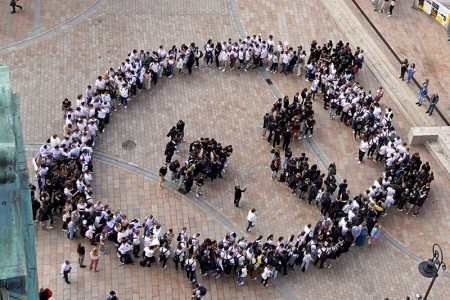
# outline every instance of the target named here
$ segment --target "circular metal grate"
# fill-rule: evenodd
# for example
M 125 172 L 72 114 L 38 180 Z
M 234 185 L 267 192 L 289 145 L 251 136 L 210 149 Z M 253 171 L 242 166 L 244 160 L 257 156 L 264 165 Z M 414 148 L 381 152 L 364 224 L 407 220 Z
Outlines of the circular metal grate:
M 135 148 L 136 147 L 136 143 L 132 140 L 126 140 L 126 141 L 122 143 L 122 147 L 127 150 L 131 150 Z

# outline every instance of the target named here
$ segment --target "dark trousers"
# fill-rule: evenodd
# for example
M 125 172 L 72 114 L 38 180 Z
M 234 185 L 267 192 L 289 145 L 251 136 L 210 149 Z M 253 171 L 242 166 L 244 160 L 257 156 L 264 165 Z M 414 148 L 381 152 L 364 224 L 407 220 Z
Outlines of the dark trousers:
M 240 199 L 235 199 L 234 201 L 234 205 L 237 207 L 239 207 L 239 204 L 241 199 L 239 198 Z
M 321 214 L 324 216 L 326 216 L 329 210 L 329 207 L 327 206 L 322 206 L 321 210 Z
M 16 12 L 15 7 L 19 7 L 22 11 L 23 7 L 22 6 L 15 4 L 13 5 L 11 5 L 14 13 Z
M 407 70 L 407 67 L 401 67 L 401 72 L 400 77 L 402 80 L 403 81 L 404 80 L 404 76 Z
M 127 106 L 127 98 L 122 96 L 120 96 L 121 100 L 121 103 L 125 106 Z
M 363 159 L 363 158 L 365 154 L 365 152 L 364 152 L 360 150 L 359 149 L 358 159 L 361 163 Z
M 282 147 L 283 150 L 285 150 L 289 147 L 290 141 L 290 139 L 284 139 Z
M 267 287 L 268 281 L 270 277 L 268 277 L 265 279 L 262 278 L 261 281 L 261 285 L 262 283 L 265 287 L 266 285 Z
M 133 254 L 135 257 L 139 257 L 140 247 L 140 245 L 134 245 L 133 248 Z
M 64 271 L 63 273 L 64 279 L 66 283 L 70 283 L 68 277 L 68 275 L 70 271 Z
M 186 277 L 191 281 L 193 281 L 195 278 L 195 270 L 191 271 L 187 271 L 186 273 Z
M 165 257 L 160 257 L 160 261 L 162 265 L 162 269 L 163 268 L 166 266 L 167 262 L 167 257 L 163 256 Z
M 384 156 L 385 155 L 381 155 L 380 153 L 377 153 L 376 160 L 377 162 L 381 162 L 383 160 Z
M 311 136 L 313 133 L 313 127 L 307 127 L 305 131 L 305 135 L 304 133 L 305 137 L 308 133 L 309 131 Z

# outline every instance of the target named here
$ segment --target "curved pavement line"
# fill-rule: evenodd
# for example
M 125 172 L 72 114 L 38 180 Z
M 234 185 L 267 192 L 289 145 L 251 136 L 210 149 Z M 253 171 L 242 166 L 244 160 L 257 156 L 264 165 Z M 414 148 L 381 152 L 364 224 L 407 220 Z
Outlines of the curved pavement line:
M 109 0 L 98 0 L 90 6 L 85 10 L 78 15 L 71 19 L 43 33 L 35 35 L 29 38 L 12 44 L 2 48 L 0 48 L 0 54 L 7 52 L 13 51 L 19 48 L 28 46 L 38 41 L 51 37 L 55 35 L 61 31 L 80 22 L 84 20 L 90 16 L 94 13 Z
M 381 232 L 384 238 L 395 248 L 402 253 L 406 255 L 410 258 L 419 263 L 423 261 L 420 257 L 400 243 L 398 239 L 397 239 L 387 231 L 384 228 Z M 239 15 L 239 11 L 238 7 L 237 0 L 230 0 L 232 14 L 235 25 L 243 40 L 247 35 L 242 25 Z M 320 149 L 313 139 L 306 139 L 307 143 L 309 147 L 312 151 L 319 159 L 323 165 L 327 170 L 329 163 L 329 161 L 324 153 Z M 284 94 L 280 90 L 274 82 L 268 86 L 273 92 L 275 98 L 282 98 Z M 259 73 L 261 77 L 265 80 L 270 79 L 270 78 L 265 68 L 259 68 Z M 446 277 L 450 278 L 450 272 L 444 271 L 442 270 L 440 274 L 442 274 Z M 336 179 L 338 183 L 342 181 L 340 177 L 336 175 Z
M 201 200 L 190 194 L 185 195 L 178 192 L 177 184 L 167 181 L 166 181 L 165 186 L 169 188 L 174 192 L 186 198 L 195 205 L 201 208 L 206 212 L 211 215 L 220 223 L 225 227 L 235 232 L 241 236 L 246 236 L 236 225 L 232 223 L 222 214 L 209 204 Z M 106 164 L 123 170 L 155 182 L 159 182 L 159 176 L 156 174 L 145 170 L 129 162 L 125 162 L 97 151 L 93 154 L 93 158 Z M 418 263 L 422 262 L 424 260 L 408 249 L 386 231 L 382 230 L 383 237 L 396 249 Z M 41 144 L 33 143 L 25 144 L 26 151 L 35 154 Z M 290 299 L 296 299 L 291 293 L 282 281 L 277 281 L 277 282 L 284 293 L 288 295 Z M 445 277 L 450 278 L 450 272 L 444 271 L 440 271 Z M 313 141 L 309 146 L 314 145 L 311 147 L 315 152 L 314 147 L 317 147 Z
M 25 46 L 33 42 L 55 34 L 60 31 L 61 27 L 65 25 L 72 25 L 84 19 L 90 15 L 108 0 L 99 0 L 80 15 L 56 28 L 27 40 L 5 48 L 0 48 L 0 53 L 4 52 L 18 45 Z M 93 155 L 94 158 L 111 165 L 115 166 L 153 181 L 159 181 L 159 176 L 143 169 L 131 163 L 127 163 L 97 152 Z M 218 211 L 208 204 L 189 194 L 185 195 L 179 194 L 184 196 L 192 202 L 214 216 L 224 226 L 243 236 L 245 236 L 240 230 Z M 424 260 L 407 248 L 397 239 L 383 228 L 382 235 L 393 247 L 413 260 L 420 263 Z M 247 36 L 242 25 L 238 12 L 237 0 L 230 0 L 232 15 L 236 28 L 243 39 Z M 307 139 L 308 146 L 317 157 L 325 168 L 329 165 L 329 161 L 324 153 L 320 149 L 313 139 Z M 277 281 L 278 286 L 289 299 L 298 299 L 288 288 L 282 279 Z M 283 96 L 280 90 L 275 83 L 268 86 L 273 92 L 275 98 L 279 98 Z M 25 147 L 27 151 L 36 151 L 36 148 L 42 145 L 37 143 L 27 143 Z M 261 77 L 265 80 L 270 79 L 267 72 L 264 68 L 260 68 L 259 71 Z M 175 191 L 177 190 L 176 184 L 166 181 L 166 185 Z M 440 271 L 445 277 L 450 278 L 450 272 L 444 271 Z M 340 177 L 336 176 L 338 182 L 342 181 Z
M 205 201 L 203 201 L 191 194 L 183 194 L 177 191 L 178 187 L 177 184 L 169 181 L 165 181 L 164 186 L 173 192 L 185 198 L 195 205 L 201 208 L 209 215 L 213 216 L 216 221 L 217 221 L 225 227 L 233 231 L 240 236 L 247 237 L 242 231 L 225 216 Z M 94 159 L 102 162 L 111 166 L 119 168 L 123 170 L 155 182 L 156 184 L 159 180 L 159 176 L 156 174 L 145 170 L 132 163 L 122 161 L 111 157 L 98 151 L 92 154 Z M 280 290 L 284 295 L 284 299 L 294 300 L 298 299 L 287 286 L 281 278 L 280 276 L 275 282 Z

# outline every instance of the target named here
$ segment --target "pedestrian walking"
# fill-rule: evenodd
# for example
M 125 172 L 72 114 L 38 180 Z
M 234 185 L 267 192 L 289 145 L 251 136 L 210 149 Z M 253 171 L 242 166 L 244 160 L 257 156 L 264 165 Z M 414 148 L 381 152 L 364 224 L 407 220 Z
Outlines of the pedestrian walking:
M 165 182 L 165 177 L 167 173 L 167 169 L 166 165 L 165 165 L 161 167 L 159 171 L 160 180 L 159 182 L 159 186 L 161 190 L 164 188 L 162 184 Z
M 390 0 L 381 0 L 383 1 L 381 6 L 379 10 L 379 13 L 385 12 L 385 7 L 387 7 L 387 5 L 389 1 Z
M 255 208 L 252 208 L 249 212 L 247 217 L 248 225 L 246 229 L 247 232 L 250 232 L 252 228 L 256 225 L 255 222 L 257 217 L 257 213 Z
M 416 71 L 416 68 L 414 63 L 412 63 L 408 68 L 408 72 L 407 83 L 409 83 L 412 79 Z
M 403 82 L 404 80 L 404 76 L 408 69 L 409 64 L 407 59 L 404 59 L 401 63 L 401 71 L 400 76 L 399 78 L 401 78 Z
M 431 96 L 430 101 L 430 105 L 427 111 L 425 112 L 427 113 L 431 116 L 439 100 L 439 97 L 438 92 L 436 92 Z
M 60 273 L 61 277 L 63 277 L 66 283 L 69 284 L 71 283 L 68 276 L 72 269 L 72 266 L 69 260 L 67 260 L 62 264 Z
M 16 13 L 16 9 L 14 8 L 19 7 L 22 11 L 23 9 L 24 8 L 16 3 L 20 0 L 11 0 L 10 5 L 12 7 L 13 11 L 10 13 L 12 14 Z
M 247 189 L 247 187 L 246 187 L 243 189 L 241 189 L 239 184 L 237 184 L 236 183 L 235 188 L 234 204 L 236 207 L 240 207 L 240 201 L 242 197 L 242 193 L 246 191 Z
M 390 17 L 392 14 L 393 10 L 396 5 L 396 0 L 391 0 L 389 10 L 388 16 Z
M 97 272 L 99 271 L 98 266 L 99 261 L 100 257 L 100 255 L 99 250 L 95 247 L 90 253 L 90 265 L 89 270 L 91 271 L 93 267 L 96 273 Z
M 167 242 L 165 242 L 159 250 L 160 250 L 159 255 L 159 261 L 162 265 L 162 270 L 165 270 L 167 267 L 167 262 L 168 258 L 170 255 L 170 248 Z
M 77 248 L 78 260 L 79 266 L 82 268 L 84 268 L 87 267 L 83 264 L 85 256 L 85 247 L 83 243 L 79 243 Z

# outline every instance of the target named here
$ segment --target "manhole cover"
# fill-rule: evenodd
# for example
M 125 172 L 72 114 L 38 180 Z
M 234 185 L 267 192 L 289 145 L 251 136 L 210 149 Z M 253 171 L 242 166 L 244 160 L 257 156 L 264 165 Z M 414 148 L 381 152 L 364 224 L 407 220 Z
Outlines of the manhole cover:
M 131 150 L 135 148 L 136 147 L 136 143 L 134 141 L 130 140 L 126 140 L 126 141 L 122 143 L 122 147 L 127 150 Z

